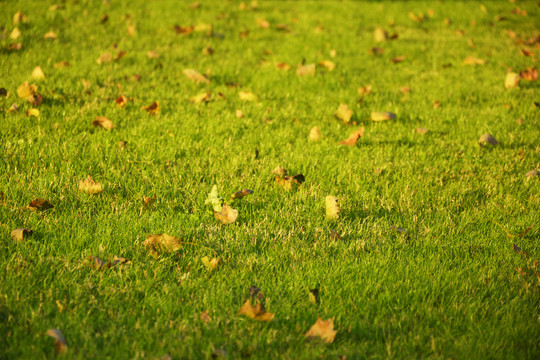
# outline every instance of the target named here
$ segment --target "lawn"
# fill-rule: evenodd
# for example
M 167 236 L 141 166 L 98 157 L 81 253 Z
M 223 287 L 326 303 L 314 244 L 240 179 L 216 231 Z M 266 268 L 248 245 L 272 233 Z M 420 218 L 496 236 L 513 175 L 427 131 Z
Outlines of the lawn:
M 239 1 L 109 0 L 2 0 L 0 8 L 0 358 L 149 359 L 251 358 L 256 359 L 347 359 L 368 358 L 539 359 L 540 352 L 540 86 L 536 76 L 540 51 L 540 7 L 537 1 Z

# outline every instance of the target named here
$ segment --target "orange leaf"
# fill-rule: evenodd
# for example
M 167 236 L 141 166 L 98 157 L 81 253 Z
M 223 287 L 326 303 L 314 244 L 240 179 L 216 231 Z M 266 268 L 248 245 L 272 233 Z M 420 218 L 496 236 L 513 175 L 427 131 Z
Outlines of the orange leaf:
M 235 222 L 238 216 L 238 210 L 236 210 L 231 207 L 227 204 L 223 204 L 221 212 L 214 211 L 214 215 L 216 219 L 218 219 L 221 223 L 225 225 L 228 224 Z
M 354 146 L 357 142 L 359 138 L 363 136 L 364 132 L 364 127 L 362 124 L 362 127 L 352 133 L 351 134 L 348 138 L 340 142 L 340 144 L 348 146 Z
M 275 314 L 266 312 L 263 305 L 260 303 L 258 303 L 254 306 L 250 305 L 252 304 L 249 298 L 242 306 L 238 313 L 239 314 L 244 315 L 252 319 L 260 321 L 265 321 L 269 322 L 273 319 Z
M 114 126 L 111 120 L 106 117 L 102 116 L 97 116 L 97 117 L 92 123 L 93 126 L 96 127 L 101 127 L 108 130 L 112 130 L 114 127 Z
M 141 108 L 145 110 L 146 110 L 149 115 L 156 115 L 160 113 L 160 107 L 158 102 L 156 101 L 153 102 L 153 103 L 147 106 Z
M 309 338 L 320 337 L 324 341 L 328 343 L 332 343 L 337 333 L 337 332 L 334 328 L 333 318 L 324 321 L 319 317 L 316 322 L 305 335 L 305 336 Z

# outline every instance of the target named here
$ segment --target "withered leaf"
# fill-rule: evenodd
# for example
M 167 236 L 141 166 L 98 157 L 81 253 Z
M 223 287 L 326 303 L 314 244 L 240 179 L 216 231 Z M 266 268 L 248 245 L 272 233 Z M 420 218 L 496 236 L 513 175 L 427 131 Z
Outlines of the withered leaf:
M 229 224 L 235 222 L 238 216 L 238 210 L 234 209 L 228 205 L 229 204 L 224 203 L 220 212 L 218 212 L 214 210 L 214 214 L 215 218 L 225 225 L 225 224 Z
M 189 79 L 195 82 L 196 83 L 206 83 L 206 84 L 210 83 L 210 80 L 206 77 L 197 71 L 193 69 L 185 69 L 184 71 L 183 69 L 183 74 Z
M 505 81 L 505 87 L 508 88 L 514 88 L 519 87 L 520 77 L 517 73 L 513 72 L 510 72 L 506 74 Z
M 270 23 L 266 20 L 262 18 L 258 18 L 256 21 L 257 25 L 261 28 L 268 28 L 270 27 Z
M 86 179 L 83 181 L 84 180 L 79 180 L 78 185 L 79 190 L 86 193 L 91 194 L 97 194 L 102 192 L 103 190 L 102 186 L 100 182 L 95 182 L 89 174 Z
M 393 64 L 399 63 L 405 60 L 406 58 L 405 54 L 400 56 L 396 57 L 391 60 Z
M 334 115 L 335 115 L 335 117 L 345 122 L 345 123 L 349 123 L 351 118 L 353 114 L 353 111 L 349 108 L 347 104 L 340 103 L 340 104 L 337 110 Z
M 279 177 L 284 177 L 286 175 L 287 171 L 286 169 L 280 166 L 277 166 L 276 168 L 272 170 L 272 174 L 274 174 L 278 176 Z
M 143 196 L 144 207 L 147 208 L 148 208 L 154 204 L 157 199 L 157 197 L 155 194 L 153 197 L 149 197 Z
M 332 343 L 337 333 L 337 332 L 334 328 L 333 318 L 324 321 L 319 317 L 316 322 L 305 335 L 308 338 L 320 337 L 324 341 L 328 343 Z
M 355 146 L 359 138 L 363 136 L 365 127 L 362 125 L 359 129 L 350 134 L 350 136 L 346 139 L 341 141 L 340 144 L 342 145 L 349 146 Z
M 119 255 L 114 255 L 113 260 L 113 261 L 111 264 L 111 266 L 124 265 L 130 264 L 131 262 L 131 261 L 123 257 L 117 256 Z
M 371 115 L 371 120 L 374 121 L 383 121 L 387 120 L 396 119 L 396 114 L 389 112 L 372 112 Z
M 533 81 L 538 79 L 538 69 L 536 68 L 528 68 L 525 70 L 520 71 L 520 78 L 524 80 Z
M 25 237 L 33 234 L 33 232 L 31 229 L 27 228 L 19 228 L 12 231 L 11 234 L 12 239 L 16 241 L 24 241 Z
M 106 52 L 96 59 L 97 64 L 102 65 L 102 64 L 111 62 L 113 59 L 112 53 Z
M 128 101 L 128 100 L 126 96 L 122 95 L 115 100 L 116 105 L 120 108 L 124 108 Z
M 269 322 L 273 319 L 275 314 L 266 312 L 263 305 L 261 303 L 257 303 L 254 307 L 251 303 L 249 298 L 242 306 L 238 313 L 240 315 L 244 315 L 252 319 L 260 321 L 265 321 Z
M 205 267 L 209 270 L 215 270 L 219 263 L 219 259 L 215 258 L 210 259 L 210 258 L 206 256 L 202 258 L 201 259 L 201 260 Z
M 37 94 L 37 89 L 38 89 L 37 85 L 33 84 L 30 84 L 26 81 L 20 85 L 17 89 L 17 93 L 18 97 L 28 100 L 32 98 L 33 98 L 33 96 Z
M 319 302 L 319 289 L 317 288 L 313 289 L 310 289 L 309 292 L 309 301 L 314 304 L 318 304 Z
M 521 51 L 524 56 L 530 57 L 534 55 L 534 52 L 528 50 L 523 48 L 521 48 Z
M 374 32 L 374 37 L 376 42 L 381 42 L 385 41 L 388 37 L 388 33 L 382 28 L 381 27 L 377 27 Z
M 53 208 L 54 206 L 48 201 L 45 199 L 40 198 L 33 200 L 28 206 L 29 209 L 35 211 L 44 211 Z
M 148 58 L 152 59 L 156 59 L 160 57 L 160 55 L 157 51 L 153 50 L 149 50 L 146 55 L 147 55 Z
M 384 52 L 384 49 L 383 49 L 379 47 L 374 47 L 369 49 L 369 53 L 375 56 L 380 55 Z
M 329 195 L 325 198 L 326 219 L 338 219 L 340 210 L 339 203 L 337 197 Z
M 98 270 L 102 270 L 110 267 L 111 265 L 112 264 L 108 263 L 100 258 L 98 257 L 91 256 L 89 257 L 91 264 L 91 266 L 97 269 Z
M 143 109 L 150 115 L 156 115 L 160 113 L 160 107 L 158 102 L 156 101 L 153 102 L 153 103 L 147 106 L 141 108 Z
M 311 63 L 310 64 L 300 65 L 297 68 L 296 73 L 298 76 L 315 75 L 316 69 L 316 68 L 315 64 Z
M 62 353 L 66 352 L 68 344 L 64 336 L 60 330 L 58 329 L 49 329 L 45 334 L 55 339 L 55 352 L 58 353 Z
M 486 63 L 486 60 L 478 58 L 472 56 L 468 56 L 464 59 L 463 63 L 466 65 L 482 65 Z
M 65 61 L 59 61 L 52 66 L 57 69 L 69 67 L 72 65 L 69 62 Z
M 194 31 L 194 26 L 189 26 L 185 27 L 177 25 L 175 25 L 174 28 L 175 33 L 177 34 L 181 34 L 185 36 L 188 35 Z
M 490 145 L 494 146 L 499 144 L 498 142 L 491 134 L 485 133 L 480 137 L 478 141 L 480 145 Z
M 254 193 L 254 191 L 247 189 L 243 189 L 239 191 L 238 191 L 231 195 L 231 198 L 234 199 L 240 199 L 244 197 L 245 196 L 250 195 Z
M 531 170 L 525 174 L 526 177 L 535 178 L 540 178 L 540 171 L 535 169 Z
M 415 130 L 419 135 L 423 135 L 429 132 L 429 130 L 428 129 L 419 127 L 420 128 L 416 128 Z
M 95 127 L 101 127 L 108 130 L 112 130 L 114 127 L 114 126 L 111 120 L 106 117 L 102 116 L 97 116 L 95 120 L 93 120 L 92 125 Z
M 207 323 L 211 321 L 211 318 L 208 312 L 209 311 L 203 311 L 199 316 L 200 320 L 204 322 L 205 323 Z
M 305 178 L 303 174 L 299 174 L 292 176 L 276 177 L 276 179 L 277 183 L 284 187 L 287 190 L 292 190 L 294 186 L 295 187 L 301 184 L 305 181 Z
M 369 86 L 360 87 L 357 89 L 358 95 L 363 97 L 364 96 L 370 94 L 371 94 L 372 90 L 372 86 L 371 85 L 367 85 Z
M 319 141 L 321 138 L 321 133 L 318 127 L 316 126 L 314 126 L 310 131 L 308 137 L 310 141 Z
M 16 26 L 21 23 L 26 23 L 27 21 L 27 16 L 23 13 L 19 11 L 20 12 L 16 12 L 13 17 L 13 26 Z
M 148 249 L 154 252 L 160 249 L 165 250 L 172 251 L 176 251 L 180 249 L 182 245 L 182 241 L 178 238 L 171 236 L 167 234 L 154 234 L 152 235 L 147 235 L 146 239 L 143 243 L 146 247 Z

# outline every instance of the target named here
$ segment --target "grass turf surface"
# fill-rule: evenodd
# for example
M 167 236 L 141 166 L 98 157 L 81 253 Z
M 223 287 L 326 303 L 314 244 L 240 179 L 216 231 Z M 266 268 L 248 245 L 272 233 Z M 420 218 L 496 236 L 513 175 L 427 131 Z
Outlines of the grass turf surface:
M 54 356 L 54 340 L 44 335 L 48 328 L 59 328 L 68 340 L 67 358 L 201 358 L 214 356 L 264 358 L 538 358 L 540 337 L 538 259 L 540 252 L 538 223 L 524 237 L 509 238 L 493 220 L 515 235 L 540 220 L 539 181 L 524 174 L 540 167 L 538 82 L 521 81 L 520 88 L 504 89 L 506 69 L 522 70 L 535 64 L 539 55 L 538 46 L 517 43 L 508 29 L 524 40 L 538 36 L 539 7 L 533 2 L 451 2 L 259 1 L 257 9 L 240 9 L 239 2 L 213 1 L 194 9 L 179 1 L 112 1 L 108 4 L 95 1 L 66 1 L 60 9 L 48 9 L 55 2 L 1 1 L 1 85 L 11 93 L 0 101 L 0 189 L 5 195 L 0 207 L 0 358 L 45 358 Z M 256 193 L 233 204 L 240 216 L 234 224 L 220 225 L 204 202 L 214 183 L 225 198 L 244 187 Z M 267 310 L 276 314 L 272 322 L 257 322 L 237 314 L 252 284 L 262 289 Z M 179 251 L 154 257 L 141 245 L 146 234 L 166 233 L 203 246 L 184 245 Z M 353 121 L 366 124 L 365 134 L 354 148 L 338 144 L 359 126 L 346 125 L 332 116 L 341 102 L 354 110 Z M 317 318 L 334 318 L 337 335 L 332 345 L 303 338 Z M 26 80 L 36 84 L 43 99 L 38 118 L 25 115 L 31 105 L 17 97 L 17 87 Z M 279 164 L 307 179 L 296 191 L 286 191 L 274 181 L 271 171 Z M 111 260 L 116 253 L 133 263 L 100 271 L 90 266 L 89 255 Z M 333 71 L 318 66 L 315 76 L 296 76 L 296 65 L 331 60 L 337 65 Z M 329 194 L 339 198 L 342 210 L 339 220 L 325 220 L 324 199 Z M 98 196 L 79 192 L 77 182 L 89 175 L 105 186 Z M 210 84 L 195 84 L 181 73 L 188 67 L 209 74 Z M 47 198 L 55 208 L 35 213 L 24 208 L 35 198 Z M 212 31 L 175 34 L 174 25 L 186 26 L 211 23 Z M 90 126 L 96 116 L 108 116 L 116 126 L 111 132 Z M 12 16 L 21 10 L 28 22 L 17 25 L 22 36 L 11 40 Z M 368 120 L 371 111 L 392 111 L 398 119 L 377 123 Z M 23 226 L 35 232 L 23 242 L 13 242 L 9 232 Z M 376 43 L 372 32 L 379 25 L 399 38 Z M 476 141 L 482 133 L 492 133 L 501 145 L 481 148 Z M 114 55 L 125 50 L 124 58 L 98 65 L 95 60 L 107 51 Z M 210 103 L 192 104 L 187 99 L 204 91 L 212 92 Z M 214 272 L 206 269 L 200 258 L 217 256 L 222 262 Z M 140 107 L 159 101 L 162 113 L 151 117 Z M 238 91 L 251 91 L 259 97 L 255 102 L 240 101 Z M 42 66 L 47 79 L 38 82 L 30 76 L 35 66 Z M 324 138 L 310 143 L 308 132 L 318 125 Z M 487 60 L 484 65 L 463 65 L 467 55 Z M 360 102 L 357 87 L 371 85 L 373 91 Z M 157 195 L 153 208 L 144 209 L 142 197 Z M 309 302 L 309 289 L 319 289 L 319 304 Z M 123 93 L 129 100 L 124 108 L 117 107 L 114 100 Z M 424 22 L 412 21 L 407 12 L 426 14 Z M 375 45 L 385 50 L 378 57 L 368 53 Z M 336 241 L 329 238 L 329 230 L 337 230 L 342 238 Z M 292 66 L 289 72 L 274 66 L 282 61 Z M 56 40 L 42 38 L 50 29 L 58 35 Z M 259 28 L 258 18 L 268 20 L 270 28 Z M 413 131 L 418 126 L 431 130 L 423 136 Z M 526 251 L 527 257 L 513 251 L 512 243 Z M 201 53 L 207 45 L 216 51 L 212 56 Z M 8 50 L 9 44 L 21 42 L 21 50 Z M 59 61 L 69 61 L 71 67 L 55 68 Z M 7 112 L 12 103 L 19 104 L 19 112 Z M 405 61 L 395 64 L 390 60 L 403 54 Z M 279 22 L 287 25 L 290 31 L 275 29 Z M 521 48 L 534 52 L 532 57 L 523 56 Z M 149 50 L 157 52 L 160 58 L 148 58 Z M 237 108 L 246 115 L 239 119 L 234 115 Z M 210 321 L 199 318 L 207 310 Z

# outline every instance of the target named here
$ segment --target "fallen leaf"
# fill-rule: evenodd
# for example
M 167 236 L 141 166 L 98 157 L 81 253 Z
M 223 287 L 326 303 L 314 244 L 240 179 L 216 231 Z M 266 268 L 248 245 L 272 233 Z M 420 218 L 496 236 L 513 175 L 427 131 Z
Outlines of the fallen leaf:
M 314 126 L 310 131 L 308 137 L 310 141 L 319 141 L 321 138 L 321 133 L 318 127 L 316 126 Z
M 336 241 L 341 239 L 341 237 L 337 230 L 330 230 L 329 232 L 329 236 L 330 240 Z
M 37 85 L 33 84 L 30 84 L 26 81 L 20 85 L 17 89 L 17 93 L 18 97 L 28 100 L 33 98 L 37 93 L 37 89 L 38 89 Z
M 336 66 L 335 63 L 329 60 L 324 60 L 320 62 L 319 61 L 319 66 L 325 67 L 329 72 L 333 71 Z
M 115 57 L 114 60 L 117 61 L 124 57 L 126 54 L 126 52 L 124 51 L 119 51 Z
M 247 92 L 241 91 L 237 93 L 239 97 L 242 101 L 257 101 L 258 99 L 258 97 L 254 94 L 251 92 Z
M 527 253 L 519 247 L 517 245 L 513 244 L 512 243 L 513 251 L 516 253 L 522 256 L 523 257 L 527 257 Z
M 152 59 L 156 59 L 160 57 L 160 55 L 157 51 L 153 50 L 149 50 L 146 55 L 147 55 L 148 58 Z
M 65 61 L 59 61 L 52 66 L 57 69 L 69 67 L 72 65 L 69 62 Z
M 292 176 L 276 177 L 276 181 L 281 185 L 287 190 L 292 190 L 294 186 L 297 186 L 302 184 L 305 180 L 305 178 L 303 174 L 299 174 Z
M 10 50 L 20 50 L 22 47 L 22 43 L 12 43 L 8 45 L 7 49 Z
M 33 232 L 31 229 L 27 228 L 19 228 L 12 231 L 11 234 L 12 239 L 16 241 L 24 241 L 25 237 L 33 234 Z
M 535 178 L 540 178 L 540 171 L 535 169 L 531 170 L 525 174 L 526 177 Z
M 384 49 L 383 49 L 379 47 L 374 47 L 369 49 L 369 53 L 375 56 L 380 55 L 383 53 L 384 53 Z
M 206 256 L 200 259 L 208 270 L 215 270 L 219 263 L 219 259 L 215 258 L 209 259 L 210 258 Z
M 244 197 L 245 196 L 250 195 L 254 193 L 254 191 L 247 189 L 243 189 L 231 195 L 231 198 L 234 199 L 240 199 Z
M 215 51 L 214 50 L 214 49 L 209 46 L 207 46 L 203 48 L 201 52 L 203 53 L 201 54 L 208 55 L 213 55 Z
M 204 23 L 200 23 L 196 25 L 195 25 L 193 29 L 194 32 L 200 32 L 208 34 L 206 35 L 211 35 L 213 30 L 213 25 L 211 24 Z
M 411 92 L 411 91 L 410 87 L 401 87 L 400 90 L 403 94 L 407 94 Z
M 153 197 L 149 197 L 143 196 L 143 198 L 144 208 L 148 208 L 152 206 L 155 202 L 157 200 L 157 196 L 155 194 Z
M 376 42 L 382 42 L 388 39 L 388 33 L 383 28 L 379 27 L 377 27 L 374 32 L 374 38 Z
M 150 115 L 156 115 L 160 113 L 160 107 L 158 102 L 156 101 L 153 102 L 153 103 L 147 106 L 141 108 L 143 109 Z
M 97 270 L 101 270 L 107 268 L 108 268 L 112 265 L 103 260 L 98 257 L 90 256 L 89 258 L 91 262 L 91 266 L 97 269 Z
M 363 96 L 371 94 L 372 90 L 372 86 L 371 85 L 367 85 L 369 86 L 360 87 L 357 89 L 358 95 L 363 97 Z
M 222 206 L 221 211 L 214 211 L 214 215 L 216 219 L 217 219 L 223 224 L 229 224 L 235 222 L 238 216 L 238 210 L 236 210 L 229 206 L 228 204 L 224 203 Z
M 38 66 L 33 69 L 32 76 L 35 80 L 40 81 L 38 80 L 43 80 L 46 78 L 44 73 L 41 67 L 39 66 Z
M 538 76 L 538 69 L 536 68 L 528 68 L 525 70 L 520 71 L 520 78 L 524 80 L 532 81 L 537 80 Z
M 118 145 L 119 149 L 124 150 L 126 148 L 127 144 L 127 142 L 123 140 L 119 140 Z
M 189 99 L 190 102 L 197 104 L 204 102 L 209 102 L 210 100 L 211 93 L 209 92 L 202 92 L 204 93 L 200 93 L 190 98 Z
M 519 87 L 520 77 L 517 73 L 513 72 L 510 72 L 506 74 L 505 81 L 505 87 L 508 88 L 512 88 Z
M 131 263 L 131 261 L 123 257 L 117 256 L 119 255 L 114 255 L 113 260 L 112 264 L 111 262 L 111 267 L 119 265 L 126 265 Z
M 211 321 L 212 321 L 212 319 L 208 313 L 208 311 L 203 311 L 199 316 L 199 320 L 200 318 L 202 322 L 207 323 Z
M 416 128 L 415 130 L 419 135 L 423 135 L 429 132 L 429 130 L 425 128 Z
M 279 31 L 287 32 L 287 33 L 291 31 L 291 28 L 286 24 L 281 24 L 281 23 L 276 25 L 276 29 Z
M 350 136 L 346 139 L 341 141 L 340 144 L 342 145 L 349 146 L 355 146 L 359 138 L 363 136 L 364 132 L 364 126 L 362 125 L 359 129 L 350 134 Z
M 422 13 L 420 13 L 417 15 L 412 12 L 409 12 L 408 15 L 410 19 L 416 22 L 421 22 L 425 19 L 425 15 Z
M 201 7 L 203 5 L 199 2 L 195 2 L 188 5 L 191 9 L 197 9 Z
M 440 102 L 439 100 L 435 100 L 433 104 L 433 107 L 436 108 L 440 108 Z
M 211 204 L 213 208 L 214 212 L 221 212 L 222 208 L 223 201 L 223 197 L 220 196 L 218 192 L 217 185 L 214 185 L 211 190 L 211 191 L 208 195 L 207 199 L 205 200 L 205 204 Z
M 319 289 L 317 288 L 313 289 L 310 289 L 309 292 L 309 301 L 314 304 L 319 304 Z
M 30 108 L 32 109 L 27 110 L 26 114 L 29 116 L 39 117 L 40 113 L 39 109 L 34 108 Z
M 183 74 L 189 79 L 195 82 L 196 83 L 206 83 L 206 84 L 210 83 L 209 79 L 197 71 L 193 69 L 185 69 L 184 71 L 183 69 Z
M 16 12 L 13 17 L 13 26 L 15 26 L 21 23 L 26 23 L 27 21 L 27 16 L 21 12 L 19 11 L 20 12 Z
M 480 137 L 478 141 L 480 145 L 492 145 L 494 146 L 499 144 L 498 142 L 491 134 L 485 133 Z
M 338 219 L 339 215 L 340 209 L 337 197 L 332 196 L 328 195 L 325 199 L 326 218 L 329 219 Z
M 59 354 L 59 353 L 63 353 L 67 351 L 67 342 L 64 336 L 59 329 L 49 329 L 45 334 L 55 339 L 55 352 Z
M 84 181 L 80 180 L 79 179 L 78 186 L 79 190 L 86 193 L 91 194 L 97 194 L 102 192 L 103 190 L 102 186 L 100 182 L 95 182 L 89 174 L 88 176 Z
M 48 200 L 40 198 L 33 200 L 28 206 L 29 209 L 35 211 L 44 211 L 50 209 L 54 207 Z
M 175 33 L 177 34 L 181 34 L 184 36 L 186 36 L 190 34 L 194 31 L 194 26 L 190 26 L 182 27 L 184 26 L 175 25 L 174 28 Z
M 521 51 L 524 56 L 528 57 L 532 57 L 534 54 L 534 52 L 528 50 L 523 48 L 521 48 Z
M 102 116 L 97 116 L 95 120 L 91 123 L 95 127 L 101 127 L 108 130 L 112 130 L 114 127 L 114 126 L 111 120 L 106 117 Z
M 44 34 L 44 39 L 54 40 L 57 39 L 57 34 L 55 32 L 51 31 L 48 32 Z
M 486 63 L 486 60 L 478 58 L 472 56 L 468 56 L 464 59 L 463 63 L 466 65 L 482 65 Z
M 393 64 L 399 63 L 405 60 L 406 56 L 405 55 L 401 55 L 401 56 L 396 57 L 391 60 Z
M 97 64 L 102 65 L 102 64 L 111 62 L 113 59 L 113 57 L 111 53 L 107 52 L 105 53 L 104 53 L 99 57 L 96 60 Z
M 236 118 L 240 119 L 244 117 L 244 115 L 243 111 L 237 109 L 235 112 L 235 114 Z
M 345 123 L 349 123 L 351 118 L 353 114 L 353 111 L 349 109 L 348 105 L 346 104 L 340 103 L 340 104 L 335 114 L 334 113 L 335 117 L 345 122 Z
M 256 21 L 257 25 L 261 28 L 268 28 L 270 27 L 270 23 L 266 20 L 262 18 L 258 18 Z
M 124 108 L 128 101 L 128 100 L 126 96 L 122 95 L 115 100 L 116 105 L 120 108 Z
M 16 26 L 12 31 L 9 36 L 9 38 L 13 40 L 17 39 L 21 36 L 21 32 L 20 31 Z
M 337 56 L 337 52 L 336 49 L 331 49 L 329 53 L 330 57 L 335 58 Z
M 273 319 L 275 314 L 266 312 L 263 305 L 261 303 L 257 303 L 254 307 L 251 303 L 249 298 L 242 306 L 238 313 L 240 315 L 244 315 L 252 319 L 260 321 L 265 321 L 269 322 Z
M 297 68 L 296 73 L 298 76 L 315 75 L 316 69 L 316 68 L 315 64 L 311 63 L 310 64 L 300 65 Z
M 371 120 L 374 121 L 383 121 L 387 120 L 396 119 L 396 114 L 389 112 L 372 112 L 371 115 Z
M 15 103 L 13 104 L 12 104 L 8 111 L 8 112 L 13 113 L 17 112 L 19 110 L 19 106 Z
M 316 322 L 305 335 L 308 339 L 316 337 L 320 337 L 324 341 L 328 343 L 332 343 L 337 333 L 337 332 L 334 328 L 333 318 L 324 321 L 319 317 Z
M 180 249 L 182 245 L 182 241 L 178 238 L 171 236 L 167 234 L 155 234 L 151 235 L 147 235 L 147 237 L 143 244 L 147 249 L 155 253 L 160 250 L 176 251 Z
M 280 166 L 277 166 L 276 168 L 272 170 L 272 174 L 276 175 L 280 177 L 284 177 L 286 174 L 287 170 L 284 168 Z
M 255 286 L 250 286 L 248 290 L 248 298 L 250 298 L 254 303 L 257 299 L 259 301 L 263 301 L 264 297 L 264 295 L 259 287 Z

